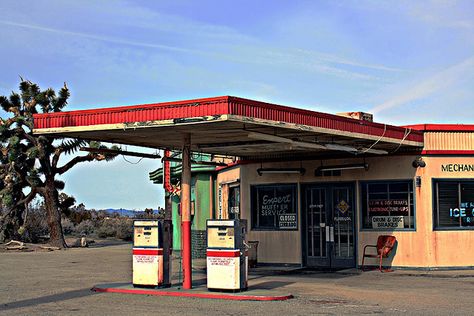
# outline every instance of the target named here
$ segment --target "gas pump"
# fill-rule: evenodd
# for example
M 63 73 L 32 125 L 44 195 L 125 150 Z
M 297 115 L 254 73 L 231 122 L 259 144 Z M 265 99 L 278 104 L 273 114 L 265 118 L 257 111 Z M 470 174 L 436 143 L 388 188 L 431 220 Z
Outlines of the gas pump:
M 241 291 L 247 289 L 248 271 L 248 266 L 247 247 L 245 242 L 246 228 L 246 220 L 207 220 L 207 284 L 208 290 L 224 290 Z
M 134 234 L 133 257 L 133 287 L 169 287 L 171 284 L 171 265 L 172 225 L 170 220 L 144 219 L 134 220 Z

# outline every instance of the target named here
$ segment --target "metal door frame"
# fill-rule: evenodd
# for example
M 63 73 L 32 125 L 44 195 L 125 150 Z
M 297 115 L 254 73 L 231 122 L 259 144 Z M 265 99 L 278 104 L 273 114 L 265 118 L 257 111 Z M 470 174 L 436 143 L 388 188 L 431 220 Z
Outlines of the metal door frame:
M 314 187 L 324 188 L 327 190 L 336 187 L 341 187 L 345 186 L 349 187 L 352 191 L 353 219 L 352 217 L 353 241 L 353 249 L 354 253 L 353 260 L 353 264 L 346 268 L 352 268 L 357 267 L 358 232 L 356 222 L 358 217 L 357 215 L 358 209 L 357 200 L 356 181 L 345 181 L 343 182 L 323 182 L 301 183 L 300 186 L 300 198 L 301 220 L 301 228 L 302 262 L 302 266 L 308 266 L 307 245 L 308 245 L 307 236 L 307 218 L 306 199 L 307 189 Z M 328 266 L 310 266 L 317 268 L 325 268 L 332 269 L 331 259 Z M 330 193 L 332 199 L 332 192 L 331 194 Z M 332 210 L 333 214 L 334 210 Z

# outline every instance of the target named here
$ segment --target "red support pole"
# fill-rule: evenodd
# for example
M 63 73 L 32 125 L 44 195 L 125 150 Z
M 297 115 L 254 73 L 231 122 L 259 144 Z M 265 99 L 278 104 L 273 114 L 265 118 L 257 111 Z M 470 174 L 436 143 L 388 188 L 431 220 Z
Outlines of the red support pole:
M 183 270 L 183 289 L 192 289 L 192 269 L 191 246 L 191 156 L 191 152 L 190 148 L 191 144 L 191 139 L 190 134 L 185 134 L 183 138 L 182 165 L 181 194 L 181 218 L 182 228 L 181 232 L 182 234 L 182 258 L 183 262 L 182 266 Z

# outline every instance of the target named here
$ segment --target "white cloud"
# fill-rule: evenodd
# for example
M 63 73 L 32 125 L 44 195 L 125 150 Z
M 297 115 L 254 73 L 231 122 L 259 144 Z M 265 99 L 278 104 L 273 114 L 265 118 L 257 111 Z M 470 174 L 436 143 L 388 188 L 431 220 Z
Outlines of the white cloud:
M 420 21 L 437 27 L 450 28 L 462 30 L 471 31 L 474 29 L 474 23 L 470 17 L 465 15 L 469 15 L 469 6 L 472 11 L 472 1 L 465 2 L 457 1 L 437 1 L 435 0 L 427 3 L 414 2 L 410 1 L 407 6 L 407 11 L 410 16 Z
M 327 54 L 310 51 L 299 49 L 297 51 L 304 55 L 308 55 L 323 61 L 326 61 L 330 63 L 337 64 L 352 66 L 363 68 L 392 72 L 403 72 L 404 70 L 397 68 L 393 67 L 389 67 L 382 65 L 373 64 L 367 63 L 363 63 L 338 57 L 338 56 Z
M 474 56 L 472 56 L 459 63 L 436 73 L 411 87 L 405 90 L 399 94 L 392 97 L 384 102 L 379 104 L 370 110 L 372 113 L 376 113 L 384 111 L 388 109 L 404 105 L 411 102 L 426 98 L 435 93 L 438 93 L 454 85 L 465 78 L 466 75 L 471 74 L 474 70 Z
M 154 48 L 167 50 L 172 51 L 187 53 L 203 54 L 203 52 L 196 50 L 173 46 L 141 42 L 133 41 L 109 36 L 105 36 L 90 34 L 79 32 L 70 31 L 36 25 L 5 21 L 0 20 L 1 24 L 29 29 L 55 33 L 63 35 L 83 37 L 85 38 L 107 42 L 119 44 L 149 48 Z
M 133 7 L 127 2 L 125 8 L 112 6 L 109 10 L 102 10 L 98 18 L 117 27 L 132 27 L 146 28 L 148 32 L 140 32 L 140 40 L 133 40 L 135 35 L 114 36 L 106 35 L 108 31 L 102 26 L 100 36 L 95 29 L 93 32 L 71 30 L 71 24 L 68 23 L 68 27 L 48 26 L 35 23 L 33 18 L 24 23 L 25 18 L 20 18 L 13 20 L 0 20 L 1 24 L 30 30 L 53 33 L 70 37 L 78 37 L 110 43 L 126 45 L 140 49 L 155 49 L 179 53 L 198 55 L 214 59 L 247 64 L 270 65 L 281 67 L 289 67 L 299 71 L 303 70 L 308 72 L 338 77 L 350 80 L 381 80 L 369 72 L 374 71 L 392 72 L 400 69 L 360 62 L 334 55 L 315 51 L 280 47 L 270 44 L 226 26 L 199 22 L 184 18 L 143 9 L 137 6 Z M 178 42 L 187 44 L 185 46 L 164 44 L 168 35 L 185 37 Z M 67 5 L 75 11 L 80 10 L 82 15 L 87 15 L 87 10 L 83 7 L 71 3 Z M 120 17 L 125 17 L 125 13 L 128 13 L 127 19 Z M 91 24 L 98 22 L 91 20 Z M 10 18 L 16 16 L 10 14 Z M 219 41 L 214 40 L 219 37 Z

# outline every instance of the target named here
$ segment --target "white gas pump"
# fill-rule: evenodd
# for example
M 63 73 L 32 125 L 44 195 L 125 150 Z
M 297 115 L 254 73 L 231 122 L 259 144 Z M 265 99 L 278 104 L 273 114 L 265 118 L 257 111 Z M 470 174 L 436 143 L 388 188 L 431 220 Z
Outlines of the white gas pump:
M 170 280 L 171 270 L 171 246 L 172 226 L 171 221 L 161 220 L 151 220 L 142 219 L 134 221 L 134 234 L 133 257 L 133 286 L 138 287 L 169 287 L 171 284 Z
M 241 291 L 247 289 L 248 273 L 248 266 L 247 247 L 245 243 L 246 229 L 246 220 L 207 220 L 207 284 L 208 290 L 222 290 Z

